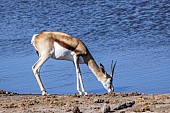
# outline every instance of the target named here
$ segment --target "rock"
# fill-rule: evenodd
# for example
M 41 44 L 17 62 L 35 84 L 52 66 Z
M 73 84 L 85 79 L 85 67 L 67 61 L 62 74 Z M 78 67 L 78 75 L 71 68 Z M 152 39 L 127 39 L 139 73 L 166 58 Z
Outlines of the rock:
M 0 94 L 13 95 L 18 93 L 9 92 L 2 90 L 0 90 Z
M 94 103 L 103 103 L 105 101 L 102 99 L 96 99 L 95 98 Z
M 3 90 L 0 90 L 0 94 L 5 94 L 7 93 Z
M 143 112 L 150 111 L 150 107 L 147 105 L 140 105 L 136 106 L 133 110 L 135 112 Z
M 135 101 L 131 101 L 131 102 L 126 103 L 127 108 L 128 107 L 132 107 L 135 103 Z
M 135 101 L 131 101 L 131 102 L 124 103 L 119 105 L 114 108 L 114 110 L 119 110 L 124 109 L 130 107 L 132 107 L 135 103 Z
M 69 109 L 66 109 L 65 112 L 71 112 L 73 110 Z
M 133 96 L 137 96 L 141 95 L 141 93 L 135 92 L 130 92 L 128 93 L 121 93 L 119 94 L 123 97 Z
M 81 113 L 79 108 L 77 106 L 73 108 L 73 113 Z
M 125 111 L 120 111 L 120 113 L 125 113 Z
M 130 92 L 129 91 L 128 96 L 137 96 L 141 95 L 141 93 L 135 92 Z
M 110 112 L 110 106 L 105 104 L 104 105 L 102 108 L 102 113 L 106 113 Z

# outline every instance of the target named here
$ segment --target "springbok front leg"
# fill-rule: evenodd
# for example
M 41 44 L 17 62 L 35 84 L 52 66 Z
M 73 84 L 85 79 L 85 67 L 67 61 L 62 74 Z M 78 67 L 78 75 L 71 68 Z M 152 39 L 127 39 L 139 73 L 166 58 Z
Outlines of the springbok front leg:
M 41 79 L 40 76 L 40 69 L 45 62 L 47 59 L 48 61 L 49 56 L 41 56 L 41 58 L 40 56 L 38 60 L 32 67 L 32 69 L 37 81 L 40 88 L 42 92 L 42 95 L 47 95 L 47 93 L 45 89 Z
M 84 87 L 83 81 L 82 80 L 81 71 L 79 65 L 79 58 L 76 54 L 72 57 L 74 57 L 74 62 L 76 70 L 77 80 L 77 90 L 81 96 L 82 94 L 83 91 L 86 96 L 87 94 L 87 93 Z M 81 85 L 82 93 L 80 90 L 80 84 Z

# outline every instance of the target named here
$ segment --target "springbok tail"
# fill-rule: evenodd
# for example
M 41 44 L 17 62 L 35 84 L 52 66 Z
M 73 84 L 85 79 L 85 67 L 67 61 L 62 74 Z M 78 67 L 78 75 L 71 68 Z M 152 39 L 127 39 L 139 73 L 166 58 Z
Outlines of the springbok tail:
M 40 57 L 39 53 L 35 45 L 35 41 L 34 43 L 35 37 L 39 34 L 34 34 L 32 38 L 31 43 L 33 45 L 38 56 Z
M 35 37 L 39 34 L 34 34 L 31 41 L 31 44 L 34 44 L 34 41 Z

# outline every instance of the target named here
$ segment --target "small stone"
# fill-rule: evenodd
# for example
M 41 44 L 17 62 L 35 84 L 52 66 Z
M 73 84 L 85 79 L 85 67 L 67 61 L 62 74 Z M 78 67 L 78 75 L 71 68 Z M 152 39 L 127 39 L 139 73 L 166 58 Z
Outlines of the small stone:
M 66 109 L 65 112 L 71 112 L 73 110 L 69 109 Z
M 125 113 L 125 111 L 120 111 L 120 113 Z
M 79 108 L 77 106 L 73 108 L 73 113 L 81 113 Z
M 124 109 L 130 107 L 132 107 L 135 103 L 135 101 L 130 101 L 132 102 L 126 102 L 122 104 L 117 105 L 114 109 L 115 110 L 119 110 Z
M 105 104 L 104 105 L 102 108 L 102 113 L 106 113 L 110 112 L 110 106 Z
M 95 98 L 94 103 L 103 103 L 105 101 L 102 99 L 96 99 Z
M 143 112 L 150 111 L 150 107 L 147 105 L 140 105 L 136 106 L 133 110 L 135 112 Z

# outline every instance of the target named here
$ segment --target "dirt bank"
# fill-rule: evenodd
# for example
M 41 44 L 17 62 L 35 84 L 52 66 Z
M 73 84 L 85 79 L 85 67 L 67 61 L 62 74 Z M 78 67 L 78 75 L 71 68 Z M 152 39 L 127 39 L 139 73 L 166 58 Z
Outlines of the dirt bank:
M 44 96 L 32 94 L 19 94 L 8 92 L 1 90 L 0 91 L 0 113 L 22 113 L 20 112 L 26 113 L 30 113 L 34 112 L 39 113 L 74 113 L 72 112 L 78 113 L 79 111 L 83 113 L 101 113 L 105 111 L 120 113 L 141 112 L 154 112 L 161 113 L 163 112 L 170 113 L 170 94 L 140 94 L 135 92 L 135 93 L 122 93 L 100 94 L 90 94 L 86 96 L 80 96 L 76 94 L 66 95 L 54 95 Z

